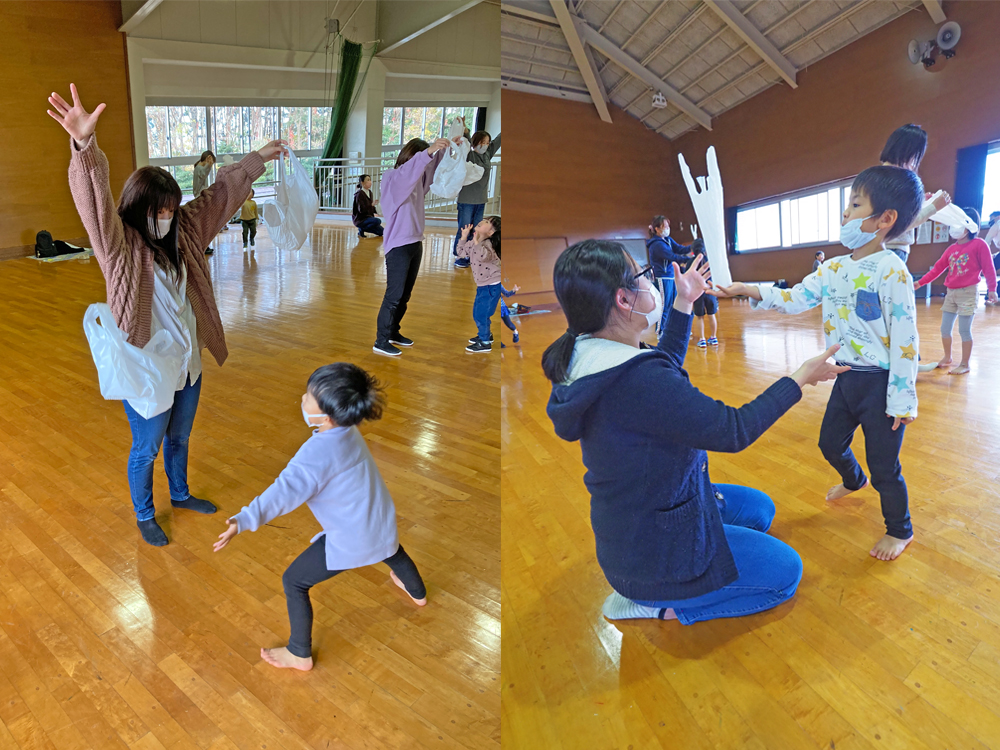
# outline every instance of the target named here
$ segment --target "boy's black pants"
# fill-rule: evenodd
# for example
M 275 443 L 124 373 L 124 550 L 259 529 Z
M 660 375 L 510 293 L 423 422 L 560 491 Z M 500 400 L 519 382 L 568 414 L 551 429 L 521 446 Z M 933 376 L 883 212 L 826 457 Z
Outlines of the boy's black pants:
M 908 508 L 907 487 L 902 475 L 899 454 L 905 430 L 902 424 L 893 432 L 894 418 L 887 415 L 886 406 L 889 372 L 880 368 L 877 372 L 853 370 L 839 375 L 834 384 L 820 431 L 819 446 L 825 458 L 841 476 L 846 489 L 857 490 L 864 486 L 866 478 L 850 447 L 856 430 L 859 424 L 864 435 L 867 460 L 873 487 L 879 493 L 888 535 L 900 539 L 909 539 L 913 533 Z

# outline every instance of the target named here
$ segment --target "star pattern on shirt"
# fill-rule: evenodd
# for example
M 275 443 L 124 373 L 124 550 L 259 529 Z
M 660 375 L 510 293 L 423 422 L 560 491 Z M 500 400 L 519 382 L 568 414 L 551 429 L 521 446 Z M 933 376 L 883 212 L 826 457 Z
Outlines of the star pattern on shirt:
M 863 355 L 863 345 L 858 343 L 854 339 L 850 339 L 850 344 L 859 357 Z
M 829 288 L 828 285 L 823 285 L 821 288 L 821 296 L 825 298 L 829 296 L 828 292 Z
M 907 274 L 905 270 L 901 270 L 897 272 L 889 270 L 891 271 L 887 275 L 883 277 L 883 280 L 887 280 L 896 274 L 898 283 L 906 283 L 907 278 Z
M 867 276 L 863 273 L 860 273 L 853 281 L 856 289 L 867 289 L 867 284 L 871 277 Z
M 835 262 L 831 263 L 829 267 L 831 271 L 835 273 L 839 271 L 842 267 L 841 263 L 835 261 Z
M 831 335 L 836 329 L 836 327 L 831 320 L 826 320 L 823 327 L 826 335 Z
M 837 308 L 839 317 L 843 320 L 848 321 L 850 313 L 850 309 L 842 306 Z
M 908 383 L 905 377 L 898 375 L 893 375 L 891 386 L 901 390 L 908 388 Z
M 788 290 L 782 290 L 780 292 L 784 302 L 792 302 L 792 292 Z
M 913 360 L 916 356 L 917 353 L 915 347 L 911 344 L 904 347 L 900 347 L 901 351 L 901 357 L 904 359 Z
M 906 311 L 902 304 L 897 303 L 893 303 L 892 317 L 896 318 L 900 320 L 907 316 Z
M 890 344 L 890 337 L 886 336 L 881 336 L 879 337 L 885 347 L 888 349 Z

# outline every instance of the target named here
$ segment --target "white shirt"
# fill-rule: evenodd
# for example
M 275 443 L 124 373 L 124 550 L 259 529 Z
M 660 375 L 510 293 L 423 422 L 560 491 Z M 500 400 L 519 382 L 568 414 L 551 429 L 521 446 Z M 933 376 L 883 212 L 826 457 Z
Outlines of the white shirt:
M 991 251 L 994 255 L 1000 247 L 1000 219 L 990 227 L 985 239 L 988 245 L 993 244 L 995 248 L 991 248 Z
M 186 294 L 186 265 L 182 264 L 179 277 L 172 271 L 167 271 L 154 263 L 154 295 L 152 303 L 152 320 L 151 335 L 155 335 L 159 330 L 166 330 L 184 353 L 176 390 L 182 390 L 185 386 L 189 375 L 192 384 L 196 383 L 202 372 L 202 363 L 198 341 L 196 319 L 189 299 Z

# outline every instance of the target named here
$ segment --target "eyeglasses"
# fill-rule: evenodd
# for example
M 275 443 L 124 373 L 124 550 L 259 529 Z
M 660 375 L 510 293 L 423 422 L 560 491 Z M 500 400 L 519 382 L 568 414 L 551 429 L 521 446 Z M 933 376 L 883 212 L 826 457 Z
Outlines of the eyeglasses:
M 644 269 L 639 272 L 632 277 L 632 281 L 635 282 L 640 278 L 645 276 L 651 283 L 653 279 L 653 269 L 651 265 L 647 265 Z

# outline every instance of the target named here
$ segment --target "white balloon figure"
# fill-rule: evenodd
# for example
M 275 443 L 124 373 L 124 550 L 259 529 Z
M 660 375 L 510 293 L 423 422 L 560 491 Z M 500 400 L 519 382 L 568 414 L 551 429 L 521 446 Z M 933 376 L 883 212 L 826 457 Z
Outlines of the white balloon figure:
M 708 149 L 706 156 L 708 172 L 708 177 L 701 176 L 697 177 L 697 187 L 682 153 L 678 155 L 683 178 L 692 202 L 704 240 L 707 258 L 712 271 L 712 279 L 715 284 L 721 286 L 728 286 L 732 284 L 726 245 L 725 224 L 725 213 L 723 199 L 723 189 L 714 145 Z

